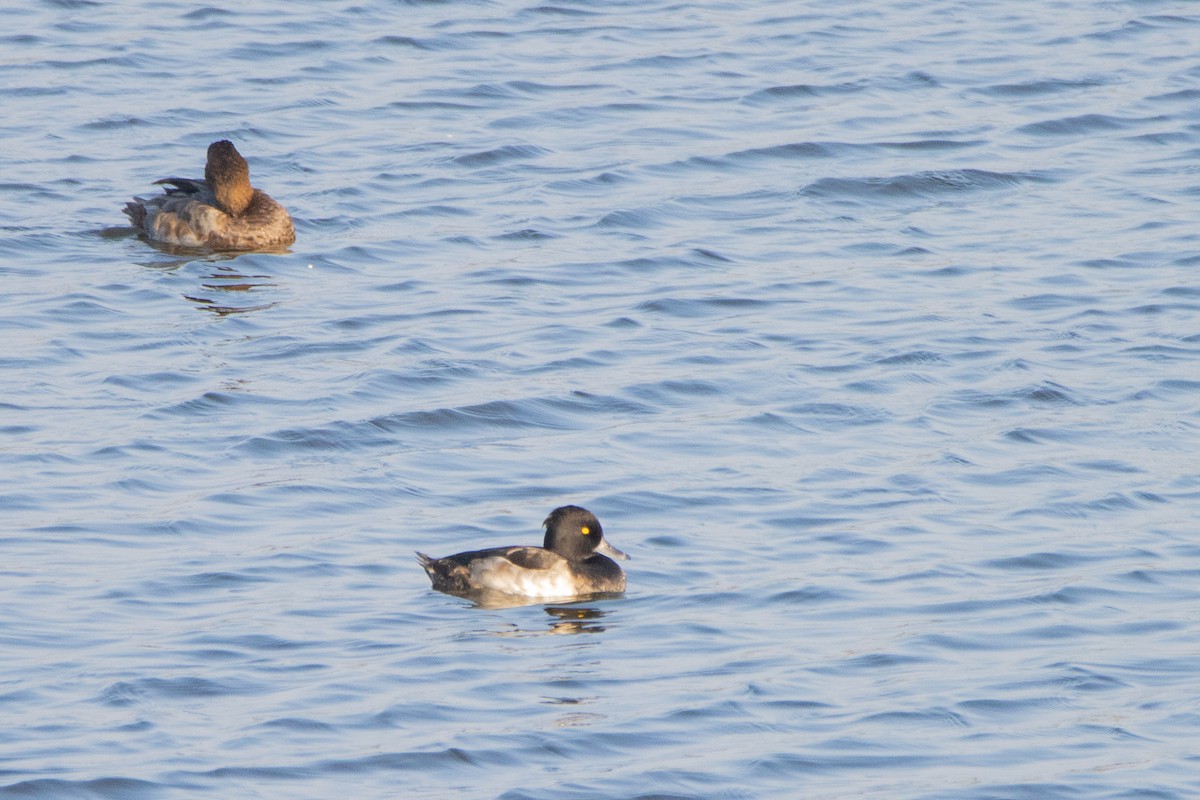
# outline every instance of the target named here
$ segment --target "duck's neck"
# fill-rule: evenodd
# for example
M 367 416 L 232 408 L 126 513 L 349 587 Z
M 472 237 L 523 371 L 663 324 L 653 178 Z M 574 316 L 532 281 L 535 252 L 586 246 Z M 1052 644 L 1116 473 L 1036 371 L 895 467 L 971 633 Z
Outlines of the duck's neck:
M 224 212 L 232 216 L 240 216 L 250 204 L 253 197 L 254 190 L 248 181 L 228 182 L 218 181 L 212 187 L 216 203 Z

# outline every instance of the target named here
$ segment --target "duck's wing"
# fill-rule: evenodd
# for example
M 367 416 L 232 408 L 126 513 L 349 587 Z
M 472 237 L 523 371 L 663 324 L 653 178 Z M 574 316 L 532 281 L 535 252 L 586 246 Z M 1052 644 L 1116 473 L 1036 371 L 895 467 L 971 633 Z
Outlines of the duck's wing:
M 208 192 L 208 184 L 202 179 L 196 179 L 173 177 L 169 177 L 155 181 L 154 185 L 165 185 L 174 188 L 168 188 L 164 190 L 169 194 L 177 194 L 198 195 L 203 194 Z
M 540 547 L 526 546 L 502 548 L 503 552 L 496 554 L 520 568 L 535 570 L 548 570 L 560 565 L 564 559 L 555 553 Z
M 512 595 L 529 596 L 568 596 L 574 593 L 570 584 L 571 575 L 568 563 L 563 557 L 539 547 L 523 546 L 510 546 L 460 553 L 436 559 L 418 552 L 418 560 L 429 576 L 435 589 L 455 594 L 463 594 L 481 591 L 494 591 Z
M 451 562 L 465 567 L 487 561 L 503 560 L 523 569 L 550 569 L 563 560 L 561 556 L 540 547 L 530 546 L 506 546 L 458 553 L 441 558 L 431 559 L 427 556 L 423 557 L 433 562 Z
M 429 576 L 436 590 L 454 592 L 464 592 L 481 589 L 480 575 L 496 570 L 510 571 L 517 567 L 519 561 L 534 563 L 537 557 L 521 552 L 540 548 L 510 546 L 462 552 L 439 558 L 431 557 L 418 551 L 417 559 Z M 516 562 L 511 559 L 514 553 L 518 554 Z

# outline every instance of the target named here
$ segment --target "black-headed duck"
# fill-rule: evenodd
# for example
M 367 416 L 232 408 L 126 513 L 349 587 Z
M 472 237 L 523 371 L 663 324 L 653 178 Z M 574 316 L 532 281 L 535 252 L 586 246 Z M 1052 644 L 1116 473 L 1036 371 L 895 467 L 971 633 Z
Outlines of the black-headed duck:
M 627 561 L 628 556 L 610 545 L 605 539 L 600 523 L 591 512 L 578 506 L 569 505 L 554 509 L 544 522 L 545 531 L 544 546 L 511 546 L 464 552 L 436 559 L 419 552 L 417 558 L 430 577 L 434 589 L 451 594 L 468 596 L 490 592 L 522 597 L 560 599 L 605 593 L 620 593 L 626 589 L 626 576 L 620 568 L 609 556 Z

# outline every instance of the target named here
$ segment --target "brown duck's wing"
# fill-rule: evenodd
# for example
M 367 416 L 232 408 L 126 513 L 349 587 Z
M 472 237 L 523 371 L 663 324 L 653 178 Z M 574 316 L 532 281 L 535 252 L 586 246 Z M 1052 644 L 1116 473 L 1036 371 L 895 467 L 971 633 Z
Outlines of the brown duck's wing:
M 153 182 L 157 185 L 167 185 L 173 187 L 164 190 L 169 193 L 198 194 L 204 193 L 208 191 L 208 184 L 202 179 L 194 179 L 174 177 L 169 177 Z

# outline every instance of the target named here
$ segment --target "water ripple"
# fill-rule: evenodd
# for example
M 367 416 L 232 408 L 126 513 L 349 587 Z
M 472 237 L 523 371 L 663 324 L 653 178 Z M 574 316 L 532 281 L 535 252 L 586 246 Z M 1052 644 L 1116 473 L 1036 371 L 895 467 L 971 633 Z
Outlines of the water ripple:
M 0 329 L 0 495 L 5 613 L 0 620 L 0 797 L 331 797 L 352 783 L 355 797 L 652 798 L 1193 798 L 1195 761 L 1184 746 L 1200 729 L 1194 694 L 1200 483 L 1196 311 L 1196 15 L 1187 7 L 1128 4 L 841 4 L 399 2 L 191 6 L 58 1 L 14 6 L 4 43 Z M 595 510 L 612 542 L 631 553 L 626 594 L 574 603 L 473 602 L 436 593 L 411 555 L 541 541 L 545 514 L 569 502 Z M 299 238 L 286 252 L 207 255 L 152 247 L 126 227 L 120 206 L 164 174 L 200 175 L 205 147 L 219 137 L 238 142 L 256 182 L 291 209 Z

